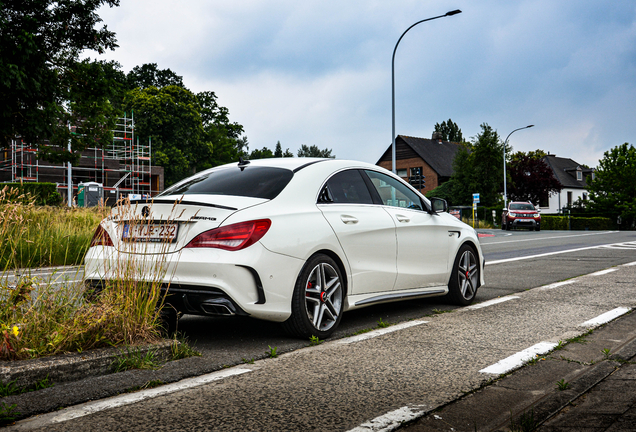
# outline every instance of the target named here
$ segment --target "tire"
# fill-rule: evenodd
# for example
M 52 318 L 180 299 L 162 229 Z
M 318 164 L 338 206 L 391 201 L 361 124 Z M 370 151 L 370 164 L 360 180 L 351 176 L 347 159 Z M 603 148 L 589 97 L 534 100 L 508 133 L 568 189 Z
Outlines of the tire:
M 289 334 L 303 338 L 309 338 L 313 336 L 324 339 L 330 336 L 336 329 L 341 321 L 344 303 L 344 290 L 342 274 L 340 268 L 333 259 L 323 254 L 317 254 L 310 258 L 303 267 L 296 282 L 292 299 L 292 313 L 289 319 L 283 323 L 283 327 Z
M 177 331 L 178 325 L 179 314 L 173 306 L 169 304 L 165 304 L 162 308 L 160 312 L 160 326 L 162 334 L 168 337 L 172 337 L 175 333 Z
M 535 231 L 540 231 L 540 225 L 537 225 L 535 229 Z
M 449 283 L 449 292 L 445 297 L 450 303 L 463 306 L 470 305 L 475 299 L 480 279 L 480 269 L 478 257 L 474 249 L 468 245 L 464 244 L 460 249 L 455 259 Z

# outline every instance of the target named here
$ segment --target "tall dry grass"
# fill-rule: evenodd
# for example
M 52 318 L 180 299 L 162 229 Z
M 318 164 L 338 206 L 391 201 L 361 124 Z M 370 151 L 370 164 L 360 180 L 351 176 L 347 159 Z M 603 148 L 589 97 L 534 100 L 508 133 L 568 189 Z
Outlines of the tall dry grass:
M 0 192 L 0 269 L 5 270 L 17 268 L 30 268 L 48 266 L 75 265 L 81 263 L 87 250 L 94 231 L 109 209 L 102 207 L 87 208 L 45 207 L 35 206 L 33 200 L 18 194 L 16 190 L 5 187 Z
M 72 281 L 67 282 L 55 277 L 45 280 L 33 276 L 24 268 L 31 266 L 79 263 L 88 249 L 93 234 L 103 214 L 103 209 L 78 211 L 61 209 L 36 208 L 31 201 L 24 204 L 12 204 L 11 191 L 3 190 L 0 194 L 0 250 L 3 262 L 0 277 L 0 359 L 6 360 L 31 358 L 71 351 L 80 351 L 107 346 L 132 345 L 151 342 L 160 338 L 160 312 L 165 296 L 161 289 L 167 267 L 161 254 L 149 261 L 143 259 L 143 255 L 121 254 L 109 262 L 108 277 L 99 293 L 89 298 L 83 285 Z M 117 208 L 120 220 L 133 224 L 151 223 L 151 221 L 135 215 L 129 202 L 122 202 Z M 148 246 L 142 243 L 130 245 L 134 249 Z M 81 279 L 79 272 L 74 279 Z

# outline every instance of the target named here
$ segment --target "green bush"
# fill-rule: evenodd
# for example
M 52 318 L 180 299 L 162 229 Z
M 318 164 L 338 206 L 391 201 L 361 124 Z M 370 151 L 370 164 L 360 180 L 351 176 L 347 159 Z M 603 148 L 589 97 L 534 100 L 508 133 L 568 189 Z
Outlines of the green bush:
M 572 230 L 605 230 L 616 229 L 616 224 L 612 219 L 604 217 L 570 217 L 568 222 L 568 216 L 562 216 L 542 215 L 541 222 L 541 229 L 548 230 L 569 230 L 569 224 Z
M 52 183 L 6 183 L 0 184 L 0 188 L 8 187 L 17 191 L 19 195 L 29 195 L 20 199 L 19 202 L 24 203 L 31 200 L 28 198 L 35 199 L 34 204 L 39 205 L 44 205 L 55 206 L 61 204 L 63 200 L 62 197 L 57 190 L 56 184 Z

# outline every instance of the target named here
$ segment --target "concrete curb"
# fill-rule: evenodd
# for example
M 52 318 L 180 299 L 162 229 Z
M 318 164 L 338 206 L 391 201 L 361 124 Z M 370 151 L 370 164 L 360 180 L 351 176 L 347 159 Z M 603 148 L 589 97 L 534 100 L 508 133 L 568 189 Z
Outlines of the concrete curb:
M 135 347 L 117 347 L 91 350 L 81 353 L 71 353 L 29 360 L 17 361 L 0 361 L 0 382 L 6 385 L 11 382 L 15 382 L 16 387 L 30 387 L 47 378 L 51 382 L 56 384 L 73 381 L 78 381 L 85 378 L 106 375 L 112 373 L 112 365 L 116 358 L 126 352 L 127 348 L 132 352 L 137 351 L 143 354 L 149 351 L 155 351 L 156 358 L 161 361 L 166 361 L 170 358 L 172 341 L 167 340 L 154 344 Z
M 539 427 L 549 420 L 577 399 L 589 391 L 616 371 L 621 365 L 620 361 L 628 361 L 636 356 L 636 339 L 628 342 L 606 361 L 600 362 L 593 366 L 592 369 L 584 373 L 571 383 L 571 389 L 549 395 L 538 404 L 534 406 L 534 414 L 537 421 L 536 426 Z

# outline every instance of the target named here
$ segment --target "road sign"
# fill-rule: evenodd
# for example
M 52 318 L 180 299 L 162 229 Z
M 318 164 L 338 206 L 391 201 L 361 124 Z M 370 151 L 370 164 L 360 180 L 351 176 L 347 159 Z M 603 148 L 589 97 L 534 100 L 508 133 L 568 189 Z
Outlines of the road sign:
M 473 196 L 473 203 L 479 203 L 480 201 L 480 194 L 478 193 L 474 193 Z

